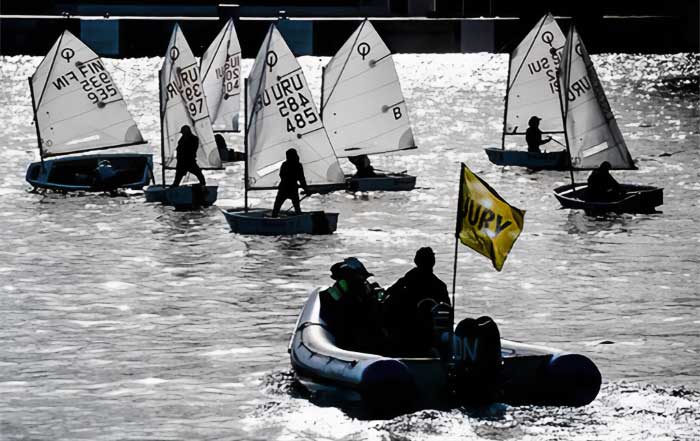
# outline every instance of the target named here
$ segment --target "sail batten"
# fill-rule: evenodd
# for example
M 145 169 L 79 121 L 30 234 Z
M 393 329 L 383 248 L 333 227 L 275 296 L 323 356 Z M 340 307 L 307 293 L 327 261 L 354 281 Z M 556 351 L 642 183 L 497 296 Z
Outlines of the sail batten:
M 528 120 L 533 116 L 541 117 L 540 130 L 544 133 L 559 133 L 564 131 L 558 92 L 557 70 L 561 60 L 561 52 L 565 43 L 565 37 L 552 15 L 547 13 L 510 54 L 509 75 L 506 86 L 506 108 L 503 132 L 507 135 L 519 130 L 523 132 L 528 128 Z
M 246 130 L 247 152 L 247 189 L 272 189 L 279 185 L 279 169 L 286 156 L 286 151 L 291 148 L 296 149 L 304 169 L 307 185 L 344 184 L 344 177 L 316 107 L 301 67 L 275 26 L 271 26 L 251 68 L 246 91 L 246 106 L 247 126 Z
M 589 169 L 596 168 L 604 161 L 609 162 L 613 169 L 636 169 L 627 147 L 589 55 L 574 26 L 569 31 L 562 61 L 561 88 L 561 97 L 573 167 L 579 169 Z
M 176 148 L 181 135 L 180 131 L 183 125 L 189 126 L 195 136 L 199 137 L 199 147 L 197 151 L 197 163 L 203 169 L 221 169 L 222 165 L 213 134 L 206 98 L 203 91 L 199 67 L 180 27 L 176 23 L 172 34 L 160 73 L 161 113 L 161 128 L 163 135 L 163 168 L 176 168 Z
M 30 78 L 30 85 L 33 97 L 39 97 L 33 102 L 41 155 L 47 157 L 121 147 L 145 143 L 141 133 L 128 110 L 124 100 L 101 58 L 85 44 L 68 31 L 64 30 Z
M 202 80 L 213 128 L 216 131 L 239 131 L 240 95 L 241 84 L 240 73 L 241 50 L 233 21 L 230 18 L 204 53 L 201 60 Z
M 369 20 L 364 20 L 329 62 L 324 70 L 323 79 L 322 107 L 324 120 L 330 139 L 338 157 L 383 153 L 410 149 L 416 147 L 405 101 L 391 53 Z

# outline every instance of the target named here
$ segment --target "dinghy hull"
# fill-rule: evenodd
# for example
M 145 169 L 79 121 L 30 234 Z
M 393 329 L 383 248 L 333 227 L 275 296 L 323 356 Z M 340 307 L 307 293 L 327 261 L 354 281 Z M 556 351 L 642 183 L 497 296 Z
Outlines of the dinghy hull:
M 222 211 L 233 233 L 249 235 L 284 235 L 307 234 L 332 234 L 337 228 L 338 213 L 329 213 L 322 211 L 305 212 L 300 215 L 283 214 L 279 217 L 271 217 L 271 210 L 263 209 L 250 209 L 246 212 L 242 209 L 231 209 Z
M 656 207 L 663 204 L 663 188 L 648 186 L 622 184 L 620 187 L 624 194 L 620 199 L 612 201 L 595 201 L 587 199 L 587 184 L 569 184 L 556 188 L 554 191 L 555 196 L 559 201 L 563 208 L 580 209 L 592 214 L 609 212 L 622 213 L 652 213 L 656 212 Z
M 288 349 L 292 366 L 300 382 L 312 392 L 332 394 L 342 400 L 357 401 L 370 407 L 385 407 L 390 404 L 404 403 L 406 412 L 424 408 L 445 408 L 463 402 L 469 402 L 472 397 L 451 397 L 447 364 L 436 358 L 394 358 L 345 350 L 335 346 L 335 339 L 320 316 L 319 289 L 312 291 L 298 318 Z M 580 406 L 590 403 L 598 394 L 601 382 L 600 372 L 590 359 L 578 354 L 566 354 L 557 350 L 502 340 L 503 374 L 505 378 L 502 402 L 516 405 L 524 404 Z
M 497 148 L 486 148 L 485 150 L 490 161 L 496 165 L 507 166 L 517 166 L 540 170 L 568 170 L 569 166 L 569 154 L 565 151 L 559 151 L 543 153 L 532 153 L 525 151 L 508 150 Z
M 111 191 L 122 188 L 141 190 L 152 178 L 152 154 L 124 153 L 85 155 L 44 160 L 43 165 L 39 162 L 30 163 L 26 173 L 26 181 L 36 188 L 42 188 L 66 192 L 78 191 L 93 192 Z M 117 176 L 106 182 L 98 182 L 95 173 L 98 163 L 103 160 L 109 161 Z
M 346 175 L 346 180 L 349 191 L 354 192 L 383 191 L 409 191 L 415 189 L 416 177 L 405 174 L 390 173 L 371 177 L 355 177 L 351 175 Z
M 207 191 L 206 195 L 202 194 L 200 185 L 192 184 L 194 185 L 184 185 L 176 187 L 163 186 L 159 185 L 150 186 L 144 191 L 146 202 L 158 202 L 168 206 L 173 206 L 177 210 L 187 210 L 210 206 L 216 201 L 218 194 L 218 186 L 207 186 Z

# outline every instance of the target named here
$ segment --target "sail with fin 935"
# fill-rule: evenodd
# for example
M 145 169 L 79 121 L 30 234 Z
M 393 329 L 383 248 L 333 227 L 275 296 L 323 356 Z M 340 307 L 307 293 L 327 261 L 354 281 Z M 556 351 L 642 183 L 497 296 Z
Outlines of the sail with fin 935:
M 369 20 L 365 19 L 325 67 L 323 75 L 322 98 L 322 115 L 334 149 L 338 157 L 343 157 L 390 152 L 416 148 L 407 108 L 391 53 Z
M 197 163 L 203 169 L 221 169 L 222 165 L 215 141 L 205 97 L 200 77 L 199 66 L 179 26 L 175 24 L 160 73 L 161 126 L 163 143 L 163 166 L 167 168 L 176 168 L 176 147 L 181 136 L 180 131 L 182 126 L 187 125 L 199 139 L 199 147 L 197 151 Z
M 596 168 L 604 161 L 609 162 L 613 169 L 636 169 L 623 137 L 616 121 L 590 57 L 573 24 L 569 31 L 563 54 L 560 75 L 561 97 L 573 167 L 577 169 L 589 169 Z
M 66 30 L 60 36 L 30 79 L 42 156 L 47 157 L 79 152 L 120 147 L 144 143 L 142 135 L 126 106 L 124 99 L 100 57 L 73 34 Z
M 300 158 L 308 185 L 344 184 L 344 176 L 329 140 L 325 129 L 312 98 L 311 93 L 300 65 L 275 26 L 271 25 L 253 64 L 248 80 L 246 94 L 248 180 L 246 184 L 248 189 L 265 189 L 274 188 L 280 183 L 279 171 L 288 149 L 295 148 Z
M 202 56 L 200 69 L 202 76 L 202 82 L 214 131 L 239 131 L 239 121 L 241 80 L 241 49 L 232 18 L 225 25 Z

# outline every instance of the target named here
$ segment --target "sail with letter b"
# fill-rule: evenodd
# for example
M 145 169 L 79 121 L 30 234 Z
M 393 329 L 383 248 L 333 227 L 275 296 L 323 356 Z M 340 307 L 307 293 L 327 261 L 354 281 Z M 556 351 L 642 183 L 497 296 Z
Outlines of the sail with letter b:
M 188 125 L 195 136 L 199 137 L 199 147 L 197 151 L 197 163 L 203 169 L 221 169 L 222 165 L 215 141 L 197 62 L 179 26 L 175 24 L 160 73 L 161 125 L 163 144 L 163 166 L 167 168 L 176 168 L 176 147 L 181 136 L 180 131 L 182 126 Z
M 240 69 L 241 49 L 232 18 L 225 25 L 202 56 L 200 69 L 202 76 L 202 82 L 214 131 L 239 131 L 240 92 L 241 86 Z
M 325 67 L 323 75 L 322 98 L 321 108 L 325 125 L 337 156 L 342 157 L 390 152 L 416 148 L 407 108 L 391 53 L 371 23 L 365 19 Z
M 33 104 L 39 136 L 42 156 L 47 157 L 94 150 L 113 148 L 145 143 L 141 133 L 129 112 L 123 97 L 101 59 L 97 54 L 66 29 L 61 35 L 37 68 L 30 80 L 32 90 Z
M 344 184 L 344 176 L 330 143 L 325 129 L 312 98 L 311 93 L 300 65 L 275 26 L 271 25 L 255 60 L 248 79 L 246 103 L 247 127 L 246 133 L 248 178 L 246 184 L 247 189 L 269 189 L 277 187 L 280 181 L 279 170 L 286 157 L 285 152 L 291 148 L 296 149 L 304 169 L 305 177 L 308 185 Z
M 596 168 L 604 161 L 609 162 L 613 169 L 636 169 L 623 137 L 618 126 L 589 55 L 573 25 L 571 25 L 563 53 L 560 77 L 562 106 L 567 130 L 567 138 L 574 168 L 579 169 L 589 169 Z

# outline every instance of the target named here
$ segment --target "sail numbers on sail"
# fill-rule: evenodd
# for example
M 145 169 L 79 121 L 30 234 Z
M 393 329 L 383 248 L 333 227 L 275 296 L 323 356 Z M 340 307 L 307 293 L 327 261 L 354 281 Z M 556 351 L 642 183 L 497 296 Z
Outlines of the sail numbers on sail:
M 286 119 L 286 128 L 287 132 L 294 132 L 305 129 L 319 121 L 320 119 L 314 107 L 310 105 L 310 97 L 306 96 L 302 93 L 305 89 L 301 71 L 300 70 L 295 73 L 293 71 L 289 77 L 278 79 L 278 81 L 267 88 L 257 97 L 254 112 L 258 112 L 264 107 L 270 106 L 274 102 L 281 117 Z M 270 67 L 270 60 L 276 60 L 276 54 L 272 51 L 268 54 L 267 63 Z

